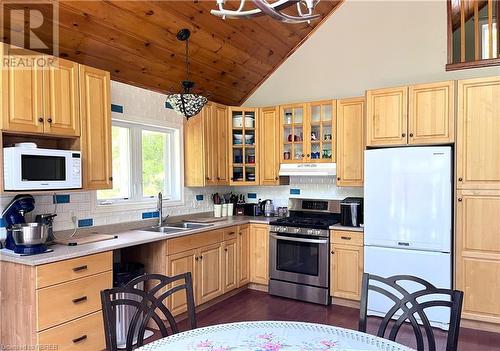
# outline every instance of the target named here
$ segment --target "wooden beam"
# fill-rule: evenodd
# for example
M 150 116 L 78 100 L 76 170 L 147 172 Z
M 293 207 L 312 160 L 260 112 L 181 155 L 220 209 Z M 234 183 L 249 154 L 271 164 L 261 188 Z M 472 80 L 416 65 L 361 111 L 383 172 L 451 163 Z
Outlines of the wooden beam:
M 465 62 L 466 54 L 466 41 L 465 34 L 466 36 L 465 27 L 465 0 L 461 0 L 460 3 L 460 34 L 461 32 L 460 39 L 460 60 L 461 62 Z
M 488 42 L 489 52 L 489 57 L 487 58 L 494 58 L 493 51 L 493 0 L 488 0 L 488 31 L 489 35 L 488 38 L 489 38 Z
M 452 13 L 453 15 L 452 8 L 452 0 L 447 0 L 447 59 L 448 57 L 447 61 L 448 65 L 453 63 L 453 26 Z

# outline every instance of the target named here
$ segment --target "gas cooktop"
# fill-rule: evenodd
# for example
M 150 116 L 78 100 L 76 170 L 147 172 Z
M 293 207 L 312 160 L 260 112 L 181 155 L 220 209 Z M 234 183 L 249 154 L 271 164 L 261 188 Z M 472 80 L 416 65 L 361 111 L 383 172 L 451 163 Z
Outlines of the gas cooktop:
M 271 225 L 282 226 L 298 227 L 302 228 L 321 229 L 328 229 L 332 225 L 339 223 L 339 219 L 335 218 L 328 217 L 324 218 L 318 217 L 296 217 L 290 216 L 292 217 L 283 218 L 270 222 Z

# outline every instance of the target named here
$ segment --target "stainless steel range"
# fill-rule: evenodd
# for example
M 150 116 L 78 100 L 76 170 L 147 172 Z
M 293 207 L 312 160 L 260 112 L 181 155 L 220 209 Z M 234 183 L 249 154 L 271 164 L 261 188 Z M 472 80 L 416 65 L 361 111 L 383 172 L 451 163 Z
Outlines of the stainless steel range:
M 269 294 L 327 305 L 330 303 L 329 290 L 329 249 L 330 245 L 329 238 L 329 226 L 340 222 L 340 200 L 289 199 L 289 217 L 270 222 L 269 285 Z

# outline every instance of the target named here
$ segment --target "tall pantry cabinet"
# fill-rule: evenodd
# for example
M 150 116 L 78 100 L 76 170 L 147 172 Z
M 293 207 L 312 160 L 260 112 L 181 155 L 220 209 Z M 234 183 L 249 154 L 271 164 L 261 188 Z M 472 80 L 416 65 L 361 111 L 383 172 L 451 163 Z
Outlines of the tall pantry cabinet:
M 500 241 L 500 222 L 498 218 L 500 214 L 500 77 L 464 80 L 458 82 L 458 109 L 456 155 L 456 237 L 455 260 L 455 284 L 457 289 L 464 291 L 463 314 L 464 318 L 481 322 L 500 323 Z

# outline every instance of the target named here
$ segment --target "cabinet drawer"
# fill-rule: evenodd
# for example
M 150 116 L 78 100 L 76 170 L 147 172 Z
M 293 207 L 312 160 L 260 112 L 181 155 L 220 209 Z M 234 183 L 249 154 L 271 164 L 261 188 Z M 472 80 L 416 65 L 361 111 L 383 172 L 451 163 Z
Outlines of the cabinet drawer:
M 237 238 L 238 228 L 239 227 L 228 227 L 230 228 L 225 228 L 223 231 L 223 237 L 224 241 L 228 240 L 235 239 Z
M 215 230 L 198 234 L 190 235 L 185 236 L 168 240 L 167 241 L 167 250 L 166 254 L 169 255 L 186 251 L 196 249 L 200 247 L 209 245 L 217 243 L 222 241 L 223 237 L 223 230 Z
M 332 232 L 331 238 L 331 242 L 335 244 L 346 244 L 350 245 L 363 246 L 364 240 L 363 233 L 359 232 L 345 231 L 336 231 L 336 230 Z
M 77 350 L 103 350 L 106 348 L 105 343 L 103 322 L 101 310 L 89 315 L 39 333 L 37 336 L 39 345 L 53 345 L 58 350 L 70 351 Z
M 48 264 L 42 265 L 36 267 L 36 277 L 37 281 L 36 288 L 41 288 L 65 282 L 71 280 L 88 276 L 107 271 L 112 270 L 112 251 L 102 253 Z
M 112 272 L 110 271 L 42 289 L 36 291 L 36 295 L 38 311 L 38 326 L 37 330 L 40 331 L 96 311 L 101 309 L 100 291 L 112 287 Z

